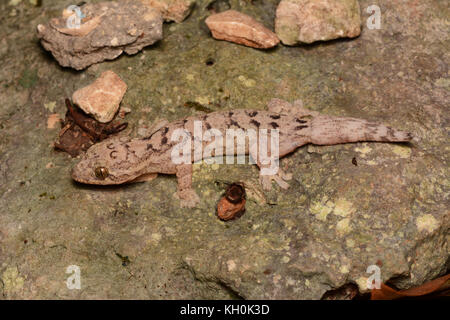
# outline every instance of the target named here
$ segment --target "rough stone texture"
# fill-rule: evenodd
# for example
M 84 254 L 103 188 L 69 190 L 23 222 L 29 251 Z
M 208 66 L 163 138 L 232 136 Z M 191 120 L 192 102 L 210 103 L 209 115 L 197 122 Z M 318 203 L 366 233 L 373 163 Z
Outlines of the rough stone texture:
M 66 27 L 66 18 L 52 18 L 48 24 L 41 24 L 37 26 L 37 33 L 43 47 L 52 53 L 60 65 L 81 70 L 95 63 L 116 58 L 124 52 L 128 54 L 135 54 L 145 47 L 154 43 L 162 38 L 162 17 L 158 10 L 145 5 L 138 1 L 119 1 L 115 2 L 104 2 L 96 4 L 87 4 L 82 6 L 81 11 L 87 16 L 82 21 L 80 29 L 71 29 Z
M 214 38 L 242 44 L 250 47 L 267 49 L 276 46 L 279 42 L 278 36 L 251 17 L 249 16 L 234 10 L 227 10 L 227 11 L 209 16 L 205 21 L 208 27 L 211 31 Z
M 39 8 L 23 2 L 13 9 L 4 2 L 0 2 L 0 38 L 5 40 L 7 50 L 0 59 L 0 228 L 0 297 L 7 298 L 294 298 L 320 298 L 328 291 L 356 282 L 364 291 L 368 265 L 380 264 L 382 281 L 391 280 L 400 290 L 415 286 L 445 273 L 449 266 L 449 120 L 448 103 L 450 99 L 449 62 L 448 2 L 431 0 L 378 1 L 382 14 L 382 28 L 378 30 L 363 29 L 360 37 L 350 41 L 336 41 L 297 47 L 278 46 L 275 50 L 261 51 L 213 39 L 204 23 L 208 2 L 201 2 L 184 23 L 164 25 L 164 40 L 138 54 L 91 66 L 83 73 L 63 68 L 39 46 L 34 27 L 59 14 L 64 9 L 60 1 L 48 0 Z M 248 165 L 203 165 L 195 167 L 194 187 L 202 200 L 198 209 L 181 209 L 171 195 L 176 192 L 176 177 L 159 177 L 151 182 L 106 188 L 75 185 L 70 178 L 70 170 L 78 160 L 52 149 L 58 129 L 46 129 L 49 114 L 65 114 L 64 99 L 77 89 L 91 83 L 105 70 L 113 70 L 127 83 L 128 89 L 121 105 L 134 109 L 126 118 L 130 126 L 124 134 L 136 136 L 139 128 L 165 118 L 171 120 L 198 113 L 194 107 L 224 110 L 235 108 L 263 108 L 273 96 L 290 101 L 303 98 L 305 107 L 328 114 L 364 118 L 412 132 L 416 138 L 411 144 L 362 143 L 324 147 L 304 147 L 281 161 L 281 167 L 294 175 L 288 191 L 275 188 L 271 193 L 247 193 L 246 213 L 237 220 L 222 222 L 215 216 L 215 204 L 225 188 L 216 182 L 243 181 L 258 189 L 258 170 Z M 230 1 L 231 8 L 255 17 L 272 30 L 277 0 L 269 1 Z M 69 264 L 81 267 L 81 290 L 68 290 L 65 284 Z M 374 1 L 364 0 L 360 2 L 363 24 L 369 16 L 364 11 Z M 53 102 L 55 106 L 53 111 L 45 107 Z M 127 264 L 116 253 L 130 260 Z M 358 166 L 351 164 L 354 156 Z
M 282 43 L 286 45 L 293 45 L 301 43 L 311 43 L 317 41 L 324 41 L 346 37 L 352 38 L 358 36 L 361 30 L 360 8 L 358 0 L 282 0 L 279 4 L 276 11 L 275 30 Z
M 88 114 L 92 114 L 99 122 L 105 123 L 112 120 L 119 107 L 121 101 L 127 89 L 126 83 L 120 79 L 120 77 L 112 71 L 109 70 L 102 73 L 99 78 L 94 81 L 93 83 L 74 92 L 72 98 L 73 103 L 77 104 L 80 108 Z
M 140 0 L 146 5 L 158 9 L 161 13 L 165 21 L 174 21 L 180 23 L 188 17 L 192 10 L 195 5 L 195 0 Z

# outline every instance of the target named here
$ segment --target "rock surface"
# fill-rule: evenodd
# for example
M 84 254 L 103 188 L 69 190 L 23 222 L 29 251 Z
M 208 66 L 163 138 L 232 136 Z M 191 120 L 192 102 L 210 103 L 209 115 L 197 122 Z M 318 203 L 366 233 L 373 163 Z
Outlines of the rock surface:
M 128 54 L 135 54 L 143 48 L 154 43 L 162 38 L 162 17 L 158 10 L 145 5 L 138 1 L 128 1 L 106 2 L 94 4 L 86 4 L 81 7 L 81 11 L 86 17 L 81 22 L 80 28 L 68 28 L 64 17 L 51 19 L 48 24 L 38 24 L 37 33 L 43 47 L 51 52 L 60 65 L 81 70 L 95 63 L 116 58 L 124 52 Z
M 339 38 L 348 37 L 352 38 L 358 36 L 361 30 L 360 8 L 357 0 L 282 0 L 279 4 L 276 11 L 275 30 L 282 43 L 286 45 L 295 45 L 301 43 L 311 43 L 317 41 L 325 41 Z
M 120 103 L 127 89 L 126 83 L 116 74 L 113 71 L 109 70 L 102 73 L 99 78 L 95 80 L 95 82 L 74 92 L 72 97 L 73 103 L 77 104 L 83 111 L 94 116 L 94 118 L 100 122 L 105 123 L 111 121 L 114 117 L 120 105 Z
M 278 36 L 251 17 L 249 16 L 234 10 L 228 10 L 223 12 L 209 16 L 205 21 L 205 22 L 211 31 L 214 38 L 242 44 L 250 47 L 267 49 L 276 46 L 279 42 Z
M 182 24 L 165 25 L 165 39 L 135 55 L 93 65 L 84 72 L 76 72 L 60 67 L 39 45 L 33 29 L 64 8 L 60 0 L 45 0 L 39 8 L 23 2 L 16 7 L 17 15 L 10 17 L 11 7 L 0 1 L 0 39 L 6 39 L 9 52 L 0 58 L 0 276 L 0 299 L 125 299 L 197 299 L 242 298 L 319 299 L 332 290 L 357 283 L 359 292 L 367 291 L 368 265 L 380 265 L 382 282 L 389 281 L 399 289 L 411 289 L 448 271 L 450 250 L 448 191 L 450 185 L 448 135 L 450 92 L 448 42 L 448 2 L 431 0 L 407 1 L 377 0 L 383 12 L 381 30 L 362 29 L 361 36 L 351 41 L 336 41 L 296 47 L 278 46 L 276 50 L 262 51 L 213 39 L 203 21 L 212 13 L 206 8 L 210 1 L 199 0 L 197 8 Z M 64 98 L 91 82 L 105 70 L 113 70 L 127 83 L 128 88 L 121 104 L 134 110 L 126 117 L 129 126 L 123 134 L 136 136 L 140 127 L 155 123 L 157 118 L 171 121 L 203 112 L 203 107 L 215 111 L 237 108 L 264 109 L 272 97 L 292 101 L 302 99 L 306 108 L 331 115 L 363 118 L 412 132 L 416 138 L 411 144 L 362 143 L 331 146 L 305 146 L 279 161 L 281 168 L 293 175 L 290 188 L 263 193 L 259 188 L 257 167 L 246 165 L 195 165 L 193 185 L 202 200 L 197 209 L 181 209 L 171 196 L 177 189 L 176 177 L 162 175 L 150 182 L 103 188 L 73 184 L 69 171 L 78 160 L 52 149 L 58 130 L 46 128 L 49 114 L 65 114 Z M 225 223 L 216 218 L 215 206 L 225 188 L 218 181 L 230 182 L 245 181 L 247 194 L 246 211 L 241 218 Z M 260 1 L 231 1 L 232 8 L 254 17 L 272 30 L 278 0 Z M 81 290 L 69 290 L 66 285 L 69 265 L 80 266 Z M 365 10 L 374 0 L 360 0 L 364 24 L 369 15 Z M 43 107 L 54 101 L 54 111 Z
M 174 21 L 180 23 L 187 18 L 191 12 L 195 4 L 195 0 L 141 0 L 144 4 L 157 9 L 160 11 L 165 21 Z

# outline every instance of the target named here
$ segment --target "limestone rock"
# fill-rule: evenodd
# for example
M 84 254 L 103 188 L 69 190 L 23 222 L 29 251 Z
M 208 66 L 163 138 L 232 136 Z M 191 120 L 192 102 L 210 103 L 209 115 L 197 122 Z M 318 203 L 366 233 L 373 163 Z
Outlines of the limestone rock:
M 154 43 L 162 38 L 162 19 L 160 11 L 145 5 L 138 1 L 119 1 L 115 2 L 105 2 L 94 4 L 87 4 L 80 7 L 82 12 L 86 17 L 81 20 L 80 28 L 67 28 L 67 11 L 62 17 L 53 19 L 47 24 L 37 26 L 37 33 L 43 47 L 51 52 L 60 65 L 81 70 L 95 63 L 116 58 L 124 52 L 128 54 L 135 54 L 143 48 Z
M 234 10 L 228 10 L 223 12 L 209 16 L 205 21 L 211 31 L 214 38 L 237 43 L 256 48 L 270 48 L 276 46 L 279 42 L 277 35 L 249 16 Z
M 119 107 L 121 101 L 127 89 L 127 85 L 123 82 L 119 76 L 112 71 L 109 70 L 102 73 L 96 81 L 89 85 L 74 92 L 72 98 L 74 103 L 76 104 L 84 111 L 88 114 L 92 114 L 99 122 L 105 123 L 112 120 Z
M 354 38 L 360 34 L 361 28 L 360 8 L 357 0 L 282 0 L 279 4 L 276 11 L 275 27 L 275 31 L 284 45 L 295 45 L 301 43 L 311 43 L 317 41 L 323 41 L 346 37 Z
M 190 13 L 195 4 L 195 0 L 141 0 L 144 4 L 159 10 L 161 13 L 165 21 L 174 21 L 179 23 L 186 19 Z

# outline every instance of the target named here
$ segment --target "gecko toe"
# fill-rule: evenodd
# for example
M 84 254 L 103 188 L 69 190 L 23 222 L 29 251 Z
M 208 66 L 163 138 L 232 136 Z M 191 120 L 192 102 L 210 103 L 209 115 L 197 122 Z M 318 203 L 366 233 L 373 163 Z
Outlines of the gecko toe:
M 261 174 L 260 179 L 260 184 L 261 184 L 264 191 L 271 191 L 272 187 L 272 181 L 271 176 L 262 176 Z
M 289 184 L 283 180 L 280 176 L 274 176 L 274 179 L 276 183 L 280 186 L 280 188 L 284 189 L 288 189 L 289 188 Z
M 260 175 L 260 182 L 264 191 L 270 191 L 272 187 L 272 181 L 274 181 L 278 184 L 280 188 L 285 189 L 289 189 L 289 184 L 285 181 L 287 180 L 291 180 L 292 178 L 292 174 L 283 172 L 280 168 L 278 172 L 278 173 L 274 175 Z
M 188 190 L 183 190 L 176 193 L 176 197 L 180 199 L 180 206 L 183 208 L 193 208 L 197 206 L 200 201 L 199 197 L 193 189 L 186 189 Z

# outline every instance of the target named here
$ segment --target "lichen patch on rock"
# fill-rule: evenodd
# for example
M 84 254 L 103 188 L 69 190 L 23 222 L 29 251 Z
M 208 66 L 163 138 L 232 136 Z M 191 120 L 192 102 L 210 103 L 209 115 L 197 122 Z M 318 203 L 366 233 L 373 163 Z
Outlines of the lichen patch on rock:
M 423 215 L 422 215 L 416 219 L 416 225 L 417 227 L 420 232 L 424 231 L 427 233 L 431 233 L 436 230 L 439 226 L 439 222 L 435 219 L 433 215 L 429 214 L 425 214 Z

